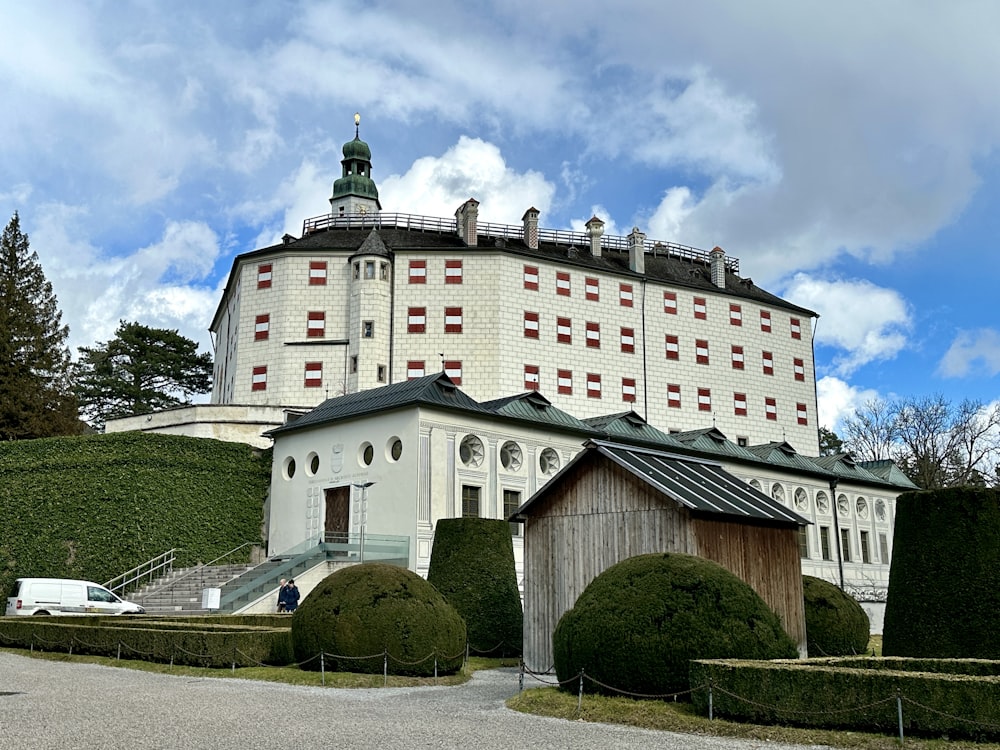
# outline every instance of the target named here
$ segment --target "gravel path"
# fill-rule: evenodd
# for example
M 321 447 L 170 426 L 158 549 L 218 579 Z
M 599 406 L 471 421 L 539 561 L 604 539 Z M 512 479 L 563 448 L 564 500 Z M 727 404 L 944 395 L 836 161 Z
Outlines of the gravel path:
M 516 670 L 480 671 L 465 686 L 350 690 L 293 686 L 245 680 L 179 677 L 93 665 L 43 661 L 0 651 L 0 749 L 34 750 L 88 747 L 107 750 L 143 748 L 233 750 L 264 748 L 459 748 L 510 750 L 514 748 L 545 748 L 575 750 L 614 748 L 697 750 L 800 750 L 805 747 L 757 741 L 693 736 L 524 715 L 506 708 L 503 701 L 517 692 L 518 680 Z

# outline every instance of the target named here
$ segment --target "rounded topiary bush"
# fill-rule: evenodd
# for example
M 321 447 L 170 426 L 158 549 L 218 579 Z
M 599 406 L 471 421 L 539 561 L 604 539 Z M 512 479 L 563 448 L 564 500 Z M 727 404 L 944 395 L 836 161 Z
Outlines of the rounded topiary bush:
M 822 579 L 805 575 L 803 581 L 807 642 L 810 657 L 855 655 L 865 653 L 870 639 L 870 625 L 868 616 L 858 602 L 835 585 Z
M 454 518 L 437 521 L 427 580 L 437 588 L 466 621 L 470 649 L 478 655 L 501 656 L 521 654 L 523 614 L 517 581 L 510 527 L 507 521 L 481 518 Z
M 330 575 L 311 591 L 293 615 L 291 632 L 296 660 L 306 669 L 317 670 L 321 668 L 318 655 L 323 652 L 326 670 L 378 673 L 383 671 L 383 651 L 388 652 L 390 673 L 431 677 L 435 670 L 435 655 L 438 673 L 456 672 L 463 664 L 466 640 L 465 623 L 457 612 L 431 584 L 410 570 L 379 563 L 366 563 L 344 568 Z
M 598 681 L 615 689 L 644 694 L 667 694 L 689 689 L 689 660 L 704 658 L 772 659 L 797 657 L 797 647 L 782 628 L 777 616 L 751 587 L 717 563 L 690 555 L 657 553 L 629 558 L 607 569 L 587 586 L 573 607 L 561 617 L 553 637 L 555 667 L 559 681 L 569 680 L 582 670 L 593 680 L 585 680 L 586 689 L 601 691 Z M 566 689 L 578 689 L 575 682 Z

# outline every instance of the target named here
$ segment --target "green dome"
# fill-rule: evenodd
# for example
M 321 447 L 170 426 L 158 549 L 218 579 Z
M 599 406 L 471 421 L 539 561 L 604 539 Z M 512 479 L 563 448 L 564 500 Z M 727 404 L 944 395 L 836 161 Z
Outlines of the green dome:
M 371 152 L 368 144 L 356 136 L 355 139 L 344 144 L 342 152 L 345 159 L 358 159 L 366 161 L 371 161 Z
M 355 174 L 350 174 L 337 179 L 333 185 L 333 195 L 334 199 L 349 195 L 353 195 L 378 200 L 378 193 L 377 188 L 373 180 L 363 175 Z

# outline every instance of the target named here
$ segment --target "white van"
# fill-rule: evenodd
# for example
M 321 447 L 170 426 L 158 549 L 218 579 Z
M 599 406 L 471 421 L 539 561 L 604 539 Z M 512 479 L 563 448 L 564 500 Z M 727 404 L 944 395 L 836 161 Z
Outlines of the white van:
M 34 615 L 103 615 L 142 614 L 146 611 L 137 604 L 123 600 L 101 585 L 89 581 L 45 578 L 19 578 L 14 583 L 7 598 L 5 616 Z

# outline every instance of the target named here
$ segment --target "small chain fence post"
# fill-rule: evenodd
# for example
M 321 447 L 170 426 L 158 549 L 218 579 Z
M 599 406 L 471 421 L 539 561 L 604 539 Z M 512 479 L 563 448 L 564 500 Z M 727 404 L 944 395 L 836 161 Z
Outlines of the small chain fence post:
M 582 699 L 584 687 L 584 671 L 582 668 L 579 675 L 578 703 L 578 714 L 582 713 Z
M 897 706 L 897 712 L 899 733 L 900 745 L 902 745 L 904 741 L 903 718 L 901 692 L 897 686 L 896 696 Z
M 434 663 L 434 680 L 437 684 L 438 674 L 438 661 L 436 652 L 435 650 Z
M 325 652 L 321 652 L 320 656 L 321 676 L 321 684 L 325 687 Z
M 120 639 L 117 644 L 117 660 L 119 660 L 120 662 L 121 656 L 121 649 L 122 645 Z
M 524 671 L 525 669 L 523 659 L 522 657 L 519 661 L 519 688 L 518 692 L 522 694 L 524 687 Z
M 384 687 L 388 686 L 387 685 L 388 671 L 388 656 L 387 647 L 384 650 L 384 670 L 383 668 L 384 676 Z
M 69 649 L 68 654 L 71 656 L 73 652 L 73 638 L 72 636 L 69 640 Z
M 713 687 L 712 682 L 713 681 L 709 680 L 708 687 L 708 717 L 711 722 L 714 718 L 713 711 Z
M 235 675 L 236 669 L 237 653 L 237 649 L 234 645 L 233 653 L 232 668 L 232 674 Z

